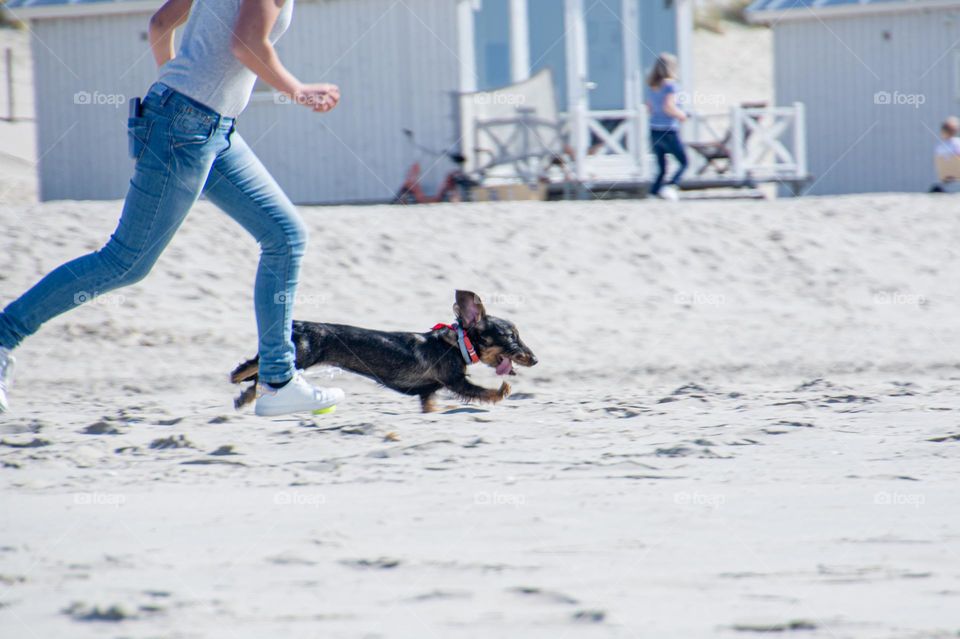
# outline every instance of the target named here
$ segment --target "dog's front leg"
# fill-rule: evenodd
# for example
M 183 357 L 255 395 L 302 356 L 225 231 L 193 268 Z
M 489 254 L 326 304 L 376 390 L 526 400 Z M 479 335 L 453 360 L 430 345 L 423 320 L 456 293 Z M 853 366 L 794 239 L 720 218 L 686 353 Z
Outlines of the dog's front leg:
M 510 386 L 504 381 L 498 390 L 494 390 L 481 387 L 472 383 L 465 376 L 447 385 L 447 387 L 465 401 L 474 400 L 484 402 L 495 403 L 500 401 L 506 397 L 510 391 Z

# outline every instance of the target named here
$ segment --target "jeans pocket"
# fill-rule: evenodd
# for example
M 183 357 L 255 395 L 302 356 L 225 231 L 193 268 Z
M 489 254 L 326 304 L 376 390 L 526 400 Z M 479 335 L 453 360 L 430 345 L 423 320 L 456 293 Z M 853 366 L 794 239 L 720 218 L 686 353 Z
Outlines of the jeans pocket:
M 174 146 L 179 146 L 191 144 L 201 144 L 207 142 L 213 135 L 215 124 L 214 117 L 191 107 L 186 107 L 181 110 L 174 119 L 171 125 L 171 135 Z
M 128 119 L 127 125 L 128 139 L 128 151 L 131 158 L 137 161 L 141 158 L 147 146 L 151 125 L 151 121 L 143 117 L 134 117 Z

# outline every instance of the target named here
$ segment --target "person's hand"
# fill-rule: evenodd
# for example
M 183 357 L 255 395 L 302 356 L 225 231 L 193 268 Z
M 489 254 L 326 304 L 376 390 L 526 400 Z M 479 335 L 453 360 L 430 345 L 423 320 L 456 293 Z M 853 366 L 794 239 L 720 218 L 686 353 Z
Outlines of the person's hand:
M 340 92 L 338 87 L 334 84 L 322 83 L 302 85 L 294 94 L 293 98 L 296 103 L 309 107 L 315 112 L 324 113 L 328 112 L 338 105 L 340 98 Z

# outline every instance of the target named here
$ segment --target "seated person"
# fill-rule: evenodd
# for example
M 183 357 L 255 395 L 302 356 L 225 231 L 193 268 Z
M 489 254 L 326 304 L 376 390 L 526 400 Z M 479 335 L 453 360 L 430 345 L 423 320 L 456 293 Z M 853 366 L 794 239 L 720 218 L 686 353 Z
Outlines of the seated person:
M 935 147 L 935 165 L 938 175 L 939 182 L 931 188 L 931 192 L 960 191 L 960 118 L 952 116 L 943 121 L 940 131 L 940 138 Z
M 940 133 L 940 139 L 935 148 L 935 152 L 938 157 L 945 157 L 960 156 L 960 117 L 952 116 L 946 119 L 941 126 Z

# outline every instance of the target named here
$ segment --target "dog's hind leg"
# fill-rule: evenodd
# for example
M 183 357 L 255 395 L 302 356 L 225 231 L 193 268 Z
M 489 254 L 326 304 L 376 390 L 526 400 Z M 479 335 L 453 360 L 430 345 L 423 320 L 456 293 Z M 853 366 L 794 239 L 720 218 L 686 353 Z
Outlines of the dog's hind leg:
M 259 356 L 257 356 L 240 364 L 233 370 L 230 376 L 230 382 L 237 384 L 246 381 L 256 381 L 259 368 Z
M 500 401 L 510 394 L 510 386 L 504 381 L 498 390 L 488 389 L 475 385 L 464 377 L 455 382 L 447 384 L 448 388 L 465 400 L 474 400 L 491 403 L 495 403 Z

